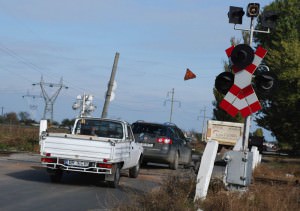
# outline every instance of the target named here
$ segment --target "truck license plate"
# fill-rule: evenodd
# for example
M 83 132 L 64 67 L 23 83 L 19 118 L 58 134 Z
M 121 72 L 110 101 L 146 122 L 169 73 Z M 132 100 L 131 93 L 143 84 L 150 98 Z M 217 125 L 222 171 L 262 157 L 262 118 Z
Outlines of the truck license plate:
M 82 161 L 70 160 L 65 160 L 65 164 L 71 166 L 72 166 L 87 167 L 89 164 L 90 163 L 86 161 Z

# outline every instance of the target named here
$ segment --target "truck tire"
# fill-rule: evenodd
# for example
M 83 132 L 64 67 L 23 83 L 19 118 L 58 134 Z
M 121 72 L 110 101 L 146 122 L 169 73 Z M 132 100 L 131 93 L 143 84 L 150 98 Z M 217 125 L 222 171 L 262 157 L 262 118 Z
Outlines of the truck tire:
M 133 167 L 129 169 L 129 177 L 132 178 L 137 178 L 140 170 L 140 160 L 139 160 L 136 166 Z
M 50 179 L 52 183 L 59 183 L 61 181 L 63 173 L 61 170 L 54 170 L 50 172 L 49 173 Z
M 111 181 L 109 182 L 111 187 L 113 188 L 117 188 L 119 186 L 120 176 L 120 169 L 119 165 L 116 165 L 116 168 L 114 173 L 114 177 L 113 181 Z
M 179 165 L 179 156 L 178 151 L 176 151 L 174 157 L 174 159 L 172 163 L 170 163 L 170 168 L 174 170 L 177 170 Z

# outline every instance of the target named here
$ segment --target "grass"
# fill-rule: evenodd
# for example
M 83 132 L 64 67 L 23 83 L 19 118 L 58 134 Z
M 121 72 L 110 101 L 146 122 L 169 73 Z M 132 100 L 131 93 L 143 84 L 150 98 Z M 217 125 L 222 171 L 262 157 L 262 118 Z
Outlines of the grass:
M 162 181 L 162 185 L 157 189 L 153 190 L 152 192 L 136 195 L 131 196 L 130 198 L 135 200 L 131 200 L 129 204 L 122 204 L 113 210 L 120 211 L 141 211 L 141 210 L 145 211 L 149 210 L 150 211 L 154 210 L 157 211 L 174 210 L 178 211 L 189 210 L 194 210 L 194 205 L 193 201 L 195 192 L 195 179 L 188 174 L 182 175 L 177 175 L 173 175 L 168 177 Z
M 163 181 L 159 189 L 156 189 L 149 193 L 141 194 L 137 196 L 131 197 L 135 199 L 133 203 L 129 205 L 122 205 L 114 209 L 119 211 L 140 210 L 146 211 L 159 210 L 163 211 L 166 210 L 170 211 L 195 210 L 199 208 L 205 211 L 283 211 L 300 210 L 300 186 L 299 181 L 300 177 L 299 173 L 300 167 L 299 163 L 300 159 L 272 158 L 262 162 L 254 171 L 252 183 L 245 192 L 229 191 L 227 190 L 220 179 L 213 179 L 211 180 L 207 196 L 205 200 L 199 200 L 194 203 L 195 187 L 195 178 L 189 174 L 183 175 L 172 175 Z M 258 179 L 255 178 L 264 178 L 264 180 Z
M 38 148 L 38 135 L 39 131 L 38 127 L 29 126 L 15 125 L 0 125 L 0 150 L 5 151 L 36 151 Z
M 0 151 L 23 151 L 38 152 L 39 150 L 39 127 L 34 126 L 14 125 L 4 124 L 0 124 Z M 64 129 L 52 128 L 48 128 L 49 133 L 50 132 L 68 132 L 68 131 Z

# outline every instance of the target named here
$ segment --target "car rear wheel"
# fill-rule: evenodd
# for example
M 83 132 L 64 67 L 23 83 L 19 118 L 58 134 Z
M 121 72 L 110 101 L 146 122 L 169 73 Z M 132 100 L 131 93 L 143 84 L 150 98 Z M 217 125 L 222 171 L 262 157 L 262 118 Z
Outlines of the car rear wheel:
M 174 159 L 172 163 L 170 163 L 170 168 L 174 170 L 178 169 L 179 161 L 179 155 L 177 151 L 174 156 Z

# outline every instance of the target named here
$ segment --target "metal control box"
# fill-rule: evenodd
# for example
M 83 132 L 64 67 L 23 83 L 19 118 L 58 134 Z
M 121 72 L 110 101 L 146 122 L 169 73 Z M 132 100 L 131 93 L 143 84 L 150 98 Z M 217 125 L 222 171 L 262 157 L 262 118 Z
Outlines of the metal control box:
M 239 151 L 230 151 L 225 154 L 224 159 L 227 163 L 226 172 L 226 182 L 229 184 L 244 186 L 248 186 L 251 182 L 252 172 L 253 152 Z

